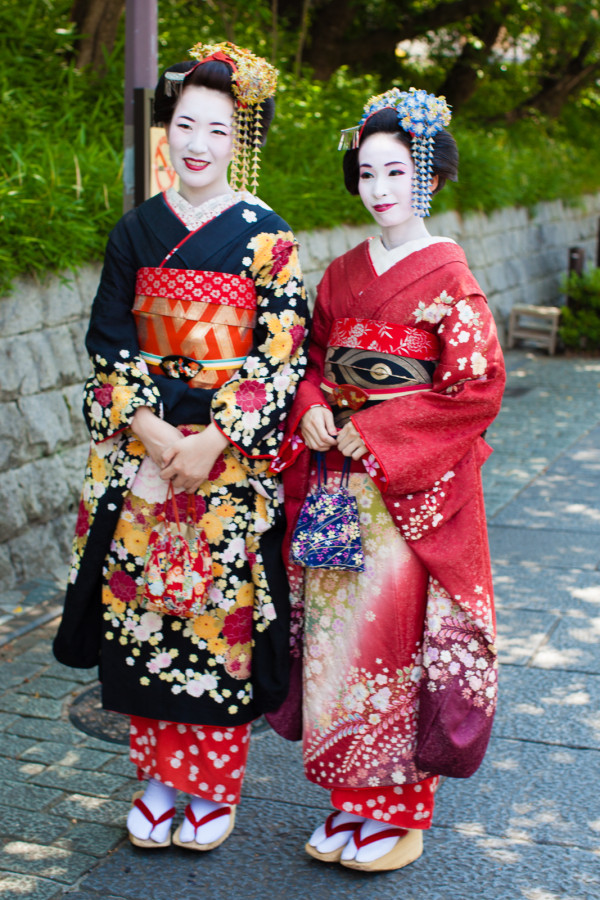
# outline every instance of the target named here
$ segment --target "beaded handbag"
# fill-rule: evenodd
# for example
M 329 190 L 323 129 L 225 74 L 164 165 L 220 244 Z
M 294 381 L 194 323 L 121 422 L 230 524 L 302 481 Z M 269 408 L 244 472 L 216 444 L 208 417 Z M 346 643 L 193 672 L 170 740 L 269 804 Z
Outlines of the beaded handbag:
M 331 491 L 327 485 L 327 473 L 324 453 L 317 453 L 317 488 L 307 496 L 301 509 L 291 542 L 291 561 L 307 568 L 347 569 L 360 572 L 364 571 L 364 556 L 362 547 L 357 500 L 348 491 L 351 461 L 349 457 L 344 462 L 339 489 Z
M 144 563 L 144 586 L 140 603 L 144 608 L 168 615 L 189 618 L 199 615 L 204 611 L 207 594 L 212 582 L 212 566 L 210 550 L 205 533 L 196 520 L 194 495 L 188 495 L 186 522 L 181 523 L 173 487 L 169 482 L 164 510 L 150 535 Z M 165 514 L 170 500 L 176 521 L 168 521 Z

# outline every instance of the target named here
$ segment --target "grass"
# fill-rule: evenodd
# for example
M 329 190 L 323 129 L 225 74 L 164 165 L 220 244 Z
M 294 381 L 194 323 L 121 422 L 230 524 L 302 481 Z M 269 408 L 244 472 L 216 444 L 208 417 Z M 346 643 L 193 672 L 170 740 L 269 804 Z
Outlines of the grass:
M 71 0 L 5 0 L 0 9 L 0 91 L 4 121 L 0 136 L 0 294 L 5 293 L 16 276 L 71 268 L 101 258 L 109 230 L 120 217 L 122 204 L 122 147 L 123 35 L 107 63 L 107 76 L 100 81 L 93 73 L 76 71 L 72 63 L 72 33 L 68 18 Z M 305 78 L 295 85 L 289 75 L 281 76 L 276 117 L 263 155 L 260 194 L 297 230 L 369 221 L 359 199 L 348 194 L 342 185 L 341 156 L 336 150 L 339 130 L 355 123 L 368 96 L 384 88 L 373 76 L 354 78 L 348 69 L 341 69 L 326 85 Z M 597 109 L 571 108 L 560 123 L 526 122 L 507 128 L 490 128 L 458 115 L 452 125 L 461 153 L 460 183 L 448 185 L 434 200 L 433 212 L 449 209 L 491 211 L 502 206 L 529 205 L 558 198 L 574 203 L 584 193 L 600 190 L 600 146 L 593 139 Z M 160 53 L 163 64 L 181 57 L 182 31 L 167 18 L 177 12 L 176 1 L 161 3 Z

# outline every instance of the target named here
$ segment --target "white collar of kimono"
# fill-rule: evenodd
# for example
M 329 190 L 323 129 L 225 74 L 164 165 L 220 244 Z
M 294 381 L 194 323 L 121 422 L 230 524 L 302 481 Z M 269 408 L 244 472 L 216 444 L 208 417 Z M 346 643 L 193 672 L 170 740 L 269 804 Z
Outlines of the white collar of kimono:
M 369 239 L 368 248 L 371 261 L 377 275 L 381 275 L 394 265 L 414 252 L 424 249 L 434 244 L 443 242 L 452 243 L 456 243 L 452 239 L 445 237 L 433 237 L 429 235 L 409 241 L 389 250 L 384 247 L 381 236 Z
M 173 188 L 169 188 L 166 192 L 166 200 L 173 213 L 181 220 L 188 230 L 193 231 L 199 228 L 237 203 L 243 201 L 250 204 L 269 208 L 264 202 L 248 191 L 230 191 L 212 198 L 197 206 L 192 205 Z

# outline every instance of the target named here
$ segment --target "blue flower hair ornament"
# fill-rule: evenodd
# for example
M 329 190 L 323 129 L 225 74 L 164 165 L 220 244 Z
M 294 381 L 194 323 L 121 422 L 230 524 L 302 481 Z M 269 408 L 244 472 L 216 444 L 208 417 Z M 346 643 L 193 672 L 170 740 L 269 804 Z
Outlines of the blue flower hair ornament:
M 451 111 L 443 96 L 438 97 L 423 90 L 411 87 L 408 92 L 393 88 L 384 93 L 371 97 L 363 109 L 363 114 L 357 126 L 342 131 L 338 149 L 358 148 L 363 128 L 369 118 L 383 109 L 394 109 L 397 114 L 399 127 L 411 136 L 411 151 L 415 169 L 413 179 L 413 207 L 417 216 L 428 217 L 431 203 L 431 183 L 433 176 L 433 137 L 451 122 Z

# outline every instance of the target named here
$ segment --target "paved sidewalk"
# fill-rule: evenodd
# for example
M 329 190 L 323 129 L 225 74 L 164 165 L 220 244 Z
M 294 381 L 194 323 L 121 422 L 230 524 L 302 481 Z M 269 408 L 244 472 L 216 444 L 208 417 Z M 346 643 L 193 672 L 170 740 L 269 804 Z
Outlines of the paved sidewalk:
M 233 835 L 221 848 L 204 856 L 176 849 L 151 853 L 133 849 L 125 839 L 124 824 L 134 783 L 125 745 L 89 737 L 69 723 L 68 710 L 73 699 L 94 681 L 94 673 L 64 669 L 51 659 L 50 642 L 56 626 L 57 584 L 39 581 L 0 595 L 0 757 L 4 779 L 0 803 L 0 900 L 210 900 L 263 898 L 275 892 L 292 900 L 343 897 L 364 900 L 600 900 L 600 415 L 600 360 L 574 360 L 512 351 L 506 355 L 510 381 L 502 411 L 487 436 L 496 451 L 483 469 L 498 606 L 501 661 L 501 700 L 489 752 L 479 772 L 468 781 L 446 780 L 440 788 L 433 827 L 426 837 L 425 856 L 401 872 L 370 876 L 313 861 L 302 852 L 305 839 L 329 808 L 326 793 L 303 779 L 299 746 L 286 743 L 264 727 L 255 731 L 243 801 Z

